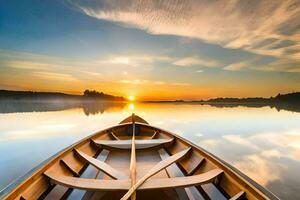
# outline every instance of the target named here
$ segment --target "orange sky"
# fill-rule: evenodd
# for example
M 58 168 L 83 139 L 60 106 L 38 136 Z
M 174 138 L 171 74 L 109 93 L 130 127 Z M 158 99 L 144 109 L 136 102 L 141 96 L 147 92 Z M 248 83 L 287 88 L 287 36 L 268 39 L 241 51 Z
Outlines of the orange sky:
M 204 1 L 188 0 L 172 2 L 168 1 L 143 1 L 131 0 L 124 4 L 119 1 L 100 1 L 59 2 L 45 1 L 38 3 L 18 3 L 17 7 L 13 1 L 7 1 L 1 5 L 0 58 L 0 89 L 51 91 L 81 94 L 86 88 L 126 97 L 133 94 L 139 100 L 161 100 L 188 99 L 193 100 L 220 97 L 268 97 L 283 93 L 300 91 L 300 60 L 299 19 L 300 7 L 294 6 L 297 0 L 283 1 L 271 1 L 266 3 L 242 1 Z

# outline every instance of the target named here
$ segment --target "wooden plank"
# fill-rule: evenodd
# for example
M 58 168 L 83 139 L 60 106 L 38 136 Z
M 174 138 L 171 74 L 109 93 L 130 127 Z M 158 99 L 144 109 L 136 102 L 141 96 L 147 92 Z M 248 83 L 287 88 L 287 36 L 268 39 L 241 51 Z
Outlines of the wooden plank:
M 245 198 L 246 193 L 243 191 L 240 192 L 234 196 L 229 199 L 231 200 L 241 200 Z
M 68 195 L 68 197 L 66 198 L 73 199 L 78 199 L 79 194 L 82 193 L 83 193 L 84 195 L 85 191 L 76 190 L 76 189 L 72 191 L 70 195 L 67 194 L 69 188 L 64 186 L 59 185 L 55 185 L 53 188 L 47 195 L 44 199 L 45 200 L 52 200 L 61 199 L 65 196 Z M 87 168 L 80 177 L 86 177 L 84 178 L 91 177 L 92 177 L 90 168 L 92 167 L 88 166 Z M 104 161 L 107 157 L 109 152 L 106 150 L 102 150 L 100 154 L 98 156 L 99 159 L 104 159 Z M 95 168 L 94 172 L 96 170 Z M 67 165 L 69 164 L 64 164 Z M 98 169 L 96 172 L 97 173 Z M 94 176 L 95 178 L 95 175 Z
M 92 191 L 81 190 L 77 189 L 73 189 L 73 190 L 67 198 L 67 199 L 72 200 L 88 199 L 87 198 L 87 197 L 92 196 L 94 192 Z M 83 178 L 94 178 L 98 179 L 103 178 L 104 173 L 96 169 L 91 165 L 90 164 L 80 177 Z M 104 162 L 107 158 L 109 154 L 109 151 L 105 150 L 102 150 L 98 156 L 97 159 Z
M 80 170 L 78 167 L 77 168 L 71 167 L 75 165 L 71 165 L 66 161 L 62 159 L 61 158 L 60 162 L 63 166 L 67 168 L 74 176 L 78 177 L 80 176 L 79 173 L 82 168 L 81 166 Z M 78 166 L 79 166 L 80 165 L 76 165 Z
M 117 137 L 119 136 L 117 136 L 111 131 L 110 133 L 115 140 L 121 140 Z
M 163 169 L 175 162 L 184 157 L 189 152 L 191 148 L 188 148 L 184 150 L 171 156 L 168 158 L 158 163 L 145 175 L 132 187 L 130 189 L 121 199 L 122 200 L 126 200 L 130 197 L 132 193 L 134 193 L 136 189 L 144 183 L 147 179 L 156 174 Z
M 131 180 L 102 180 L 81 178 L 63 175 L 62 175 L 54 170 L 47 170 L 44 174 L 51 179 L 51 182 L 68 187 L 86 190 L 97 191 L 108 191 L 123 190 L 127 190 L 131 188 Z M 171 188 L 186 187 L 205 184 L 213 181 L 224 172 L 219 169 L 215 169 L 208 172 L 201 174 L 192 176 L 184 177 L 149 179 L 144 182 L 138 189 L 139 190 L 160 189 Z
M 60 159 L 60 162 L 69 170 L 75 175 L 73 176 L 80 176 L 80 173 L 82 169 L 86 163 L 82 160 L 78 158 L 75 154 L 71 152 L 72 153 L 67 154 L 67 155 Z
M 138 150 L 140 151 L 137 151 L 136 159 L 137 161 L 136 172 L 137 180 L 141 178 L 152 169 L 155 165 L 161 161 L 161 159 L 157 151 L 142 150 Z M 165 170 L 161 170 L 160 172 L 151 177 L 152 178 L 167 178 L 169 177 L 166 171 Z
M 66 193 L 69 189 L 69 188 L 64 186 L 58 185 L 56 185 L 47 195 L 44 199 L 45 200 L 54 200 L 61 199 Z
M 77 153 L 78 153 L 79 156 L 98 169 L 102 171 L 106 174 L 114 179 L 128 179 L 128 177 L 121 172 L 115 169 L 109 165 L 102 161 L 96 159 L 76 149 L 73 150 Z
M 199 190 L 202 192 L 203 196 L 209 197 L 207 198 L 209 199 L 214 199 L 223 200 L 227 200 L 227 199 L 218 189 L 213 183 L 206 183 L 208 184 L 204 184 L 200 186 L 198 186 Z
M 49 187 L 50 185 L 45 176 L 40 176 L 37 180 L 26 189 L 22 194 L 20 198 L 27 199 L 25 200 L 30 199 L 34 200 L 39 198 Z
M 130 116 L 120 122 L 119 124 L 129 123 L 134 121 L 137 122 L 147 124 L 149 123 L 142 118 L 137 115 L 134 115 L 134 117 Z
M 138 149 L 144 149 L 154 147 L 161 145 L 165 145 L 169 144 L 173 142 L 174 138 L 169 138 L 171 139 L 161 139 L 143 140 L 135 140 L 135 148 Z M 94 140 L 93 142 L 98 145 L 108 146 L 109 147 L 121 149 L 131 149 L 132 145 L 132 140 Z
M 186 188 L 179 188 L 175 189 L 175 190 L 178 195 L 180 200 L 190 199 L 191 200 L 199 200 L 204 199 L 196 187 L 188 187 Z M 184 174 L 176 164 L 175 163 L 166 168 L 167 174 L 168 172 L 169 177 L 184 177 Z M 166 152 L 166 150 L 165 149 L 161 149 L 158 151 L 162 160 L 166 159 L 171 156 Z
M 151 141 L 153 139 L 157 136 L 158 132 L 159 131 L 155 131 L 154 134 L 150 137 Z

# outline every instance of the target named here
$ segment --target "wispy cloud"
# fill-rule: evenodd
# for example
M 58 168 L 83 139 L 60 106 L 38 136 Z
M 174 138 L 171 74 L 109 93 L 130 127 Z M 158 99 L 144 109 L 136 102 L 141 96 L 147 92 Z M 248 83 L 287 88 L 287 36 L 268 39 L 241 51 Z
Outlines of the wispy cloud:
M 271 71 L 288 72 L 300 72 L 300 62 L 294 61 L 296 60 L 284 59 L 280 59 L 275 61 L 274 61 L 267 64 L 253 67 L 254 69 L 267 71 Z
M 222 68 L 225 70 L 232 71 L 238 71 L 242 70 L 246 68 L 249 69 L 253 68 L 253 65 L 255 61 L 259 60 L 260 57 L 255 57 L 254 59 L 246 60 L 230 64 Z
M 135 79 L 133 80 L 122 80 L 118 82 L 125 84 L 142 85 L 147 83 L 150 81 L 146 80 Z
M 257 57 L 250 59 L 230 64 L 222 68 L 225 70 L 231 71 L 252 70 L 268 71 L 279 72 L 300 72 L 300 64 L 299 62 L 292 59 L 284 59 L 286 58 L 280 59 L 276 59 L 272 61 L 264 62 L 263 61 L 262 56 L 257 56 Z
M 241 0 L 219 1 L 214 1 L 204 0 L 200 1 L 192 0 L 166 1 L 158 1 L 154 0 L 146 1 L 130 0 L 126 1 L 120 0 L 102 0 L 95 4 L 73 1 L 84 14 L 103 20 L 106 20 L 119 23 L 122 25 L 134 27 L 144 30 L 151 34 L 162 34 L 182 36 L 186 37 L 199 39 L 206 42 L 216 44 L 226 48 L 242 49 L 257 54 L 300 60 L 300 31 L 299 27 L 300 15 L 300 4 L 298 0 L 287 0 L 245 1 Z M 176 63 L 185 66 L 192 64 L 197 63 L 193 57 Z M 237 68 L 232 66 L 232 69 Z
M 193 56 L 191 57 L 187 57 L 177 60 L 174 62 L 173 63 L 174 65 L 183 66 L 189 66 L 198 65 L 208 67 L 214 67 L 218 66 L 218 62 L 211 60 L 206 59 L 202 59 L 197 56 Z
M 187 86 L 191 85 L 189 83 L 179 82 L 167 82 L 154 80 L 154 81 L 138 79 L 128 80 L 129 79 L 126 79 L 119 81 L 119 83 L 128 84 L 139 85 L 143 85 L 147 84 L 152 85 L 161 85 L 178 86 Z
M 99 61 L 99 63 L 104 64 L 114 64 L 118 65 L 135 66 L 135 67 L 140 66 L 144 64 L 152 64 L 155 62 L 167 62 L 172 60 L 172 58 L 167 56 L 157 55 L 148 55 L 138 54 L 136 55 L 112 55 Z
M 34 72 L 33 75 L 38 78 L 47 80 L 58 81 L 62 81 L 66 82 L 64 81 L 73 82 L 78 81 L 78 79 L 77 79 L 71 75 L 69 74 L 60 73 L 48 72 Z
M 44 69 L 59 68 L 64 69 L 62 68 L 72 67 L 70 66 L 69 66 L 57 64 L 52 63 L 48 62 L 44 62 L 29 61 L 21 60 L 18 60 L 14 61 L 10 61 L 2 62 L 5 66 L 20 69 L 38 69 L 36 70 Z
M 189 83 L 181 82 L 173 82 L 175 83 L 171 83 L 171 85 L 176 86 L 189 86 L 190 84 Z

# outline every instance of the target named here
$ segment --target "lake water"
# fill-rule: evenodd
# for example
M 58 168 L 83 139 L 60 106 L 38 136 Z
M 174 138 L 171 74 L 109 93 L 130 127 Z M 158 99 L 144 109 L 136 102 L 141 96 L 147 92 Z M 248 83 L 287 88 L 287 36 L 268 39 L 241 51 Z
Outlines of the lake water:
M 133 112 L 141 116 L 151 124 L 176 133 L 202 147 L 231 164 L 256 181 L 270 190 L 279 197 L 283 199 L 300 199 L 300 113 L 267 107 L 216 107 L 207 105 L 187 104 L 148 104 L 138 103 L 132 104 L 112 103 L 101 103 L 97 104 L 89 103 L 59 102 L 0 102 L 0 190 L 17 178 L 23 175 L 31 169 L 49 157 L 80 139 L 97 131 L 116 124 Z

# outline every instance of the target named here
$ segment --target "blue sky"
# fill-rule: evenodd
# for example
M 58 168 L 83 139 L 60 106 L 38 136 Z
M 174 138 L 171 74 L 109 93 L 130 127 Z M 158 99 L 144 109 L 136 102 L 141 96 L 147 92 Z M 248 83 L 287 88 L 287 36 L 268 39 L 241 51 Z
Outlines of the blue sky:
M 125 95 L 135 95 L 143 99 L 153 99 L 157 98 L 170 99 L 178 98 L 195 99 L 223 96 L 268 96 L 300 90 L 300 8 L 298 0 L 276 1 L 199 1 L 191 0 L 174 2 L 169 0 L 161 1 L 110 0 L 92 1 L 19 1 L 0 1 L 0 87 L 4 89 L 39 90 L 59 91 L 75 93 L 80 93 L 86 88 L 101 90 L 109 93 Z

